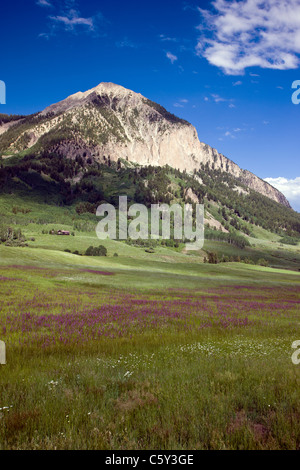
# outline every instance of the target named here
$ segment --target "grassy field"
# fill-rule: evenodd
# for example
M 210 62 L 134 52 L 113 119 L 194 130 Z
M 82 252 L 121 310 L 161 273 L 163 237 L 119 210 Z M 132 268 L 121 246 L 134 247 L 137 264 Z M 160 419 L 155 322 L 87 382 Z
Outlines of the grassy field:
M 16 227 L 20 227 L 28 242 L 28 247 L 0 246 L 0 340 L 5 341 L 7 349 L 7 364 L 0 367 L 0 449 L 183 449 L 300 449 L 300 366 L 292 363 L 292 343 L 300 338 L 299 324 L 300 278 L 299 247 L 282 247 L 274 234 L 251 240 L 252 246 L 240 251 L 259 257 L 263 254 L 280 269 L 233 262 L 214 265 L 203 263 L 204 251 L 186 254 L 182 249 L 170 249 L 160 246 L 152 254 L 118 241 L 101 241 L 108 249 L 108 257 L 91 257 L 75 255 L 64 250 L 84 252 L 88 246 L 100 244 L 93 232 L 75 232 L 75 236 L 63 237 L 48 235 L 51 228 L 74 228 L 74 215 L 70 209 L 65 214 L 65 225 L 58 222 L 64 208 L 52 208 L 48 219 L 39 206 L 32 202 L 30 214 L 17 214 Z M 204 249 L 213 249 L 229 256 L 234 249 L 225 243 L 208 241 Z M 7 197 L 2 202 L 6 215 L 11 209 L 12 201 Z

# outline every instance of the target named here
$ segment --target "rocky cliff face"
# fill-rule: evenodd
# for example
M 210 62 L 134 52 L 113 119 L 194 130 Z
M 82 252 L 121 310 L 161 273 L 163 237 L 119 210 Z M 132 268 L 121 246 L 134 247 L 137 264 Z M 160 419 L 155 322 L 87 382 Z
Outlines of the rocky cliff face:
M 19 125 L 20 131 L 18 135 L 18 124 L 14 125 L 11 141 L 5 150 L 9 155 L 31 147 L 34 152 L 49 149 L 73 159 L 79 154 L 104 162 L 108 157 L 113 161 L 121 159 L 143 165 L 163 166 L 168 165 L 183 171 L 191 172 L 198 169 L 202 163 L 229 173 L 233 175 L 250 188 L 288 207 L 291 207 L 285 197 L 277 190 L 250 172 L 239 168 L 239 166 L 206 144 L 200 142 L 195 128 L 189 123 L 174 116 L 159 105 L 132 91 L 111 83 L 102 83 L 96 87 L 83 93 L 79 92 L 58 103 L 51 105 L 34 118 L 30 124 L 24 124 L 24 119 Z M 2 140 L 11 129 L 0 134 L 0 146 Z

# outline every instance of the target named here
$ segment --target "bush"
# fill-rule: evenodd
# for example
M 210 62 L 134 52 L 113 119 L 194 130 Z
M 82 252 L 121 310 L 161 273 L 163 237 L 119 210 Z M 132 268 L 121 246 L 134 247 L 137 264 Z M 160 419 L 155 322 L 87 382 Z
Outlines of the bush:
M 22 233 L 20 229 L 13 229 L 12 227 L 4 226 L 0 226 L 0 241 L 2 242 L 6 242 L 17 241 L 21 243 L 25 242 L 26 240 Z
M 298 245 L 299 239 L 294 237 L 285 236 L 279 240 L 279 243 L 290 245 L 294 245 L 294 246 Z
M 89 202 L 81 202 L 77 204 L 75 209 L 78 215 L 80 215 L 84 213 L 90 213 L 94 214 L 96 213 L 97 205 L 93 204 L 92 204 Z
M 209 240 L 213 240 L 225 242 L 237 247 L 243 249 L 247 246 L 251 246 L 248 240 L 243 236 L 236 233 L 231 233 L 233 232 L 228 233 L 219 231 L 217 230 L 213 230 L 206 228 L 205 231 L 205 238 Z
M 91 246 L 86 250 L 85 255 L 88 256 L 107 256 L 107 249 L 102 245 L 98 246 L 100 247 L 95 247 Z
M 262 258 L 258 260 L 257 264 L 261 266 L 267 267 L 269 266 L 269 262 L 263 258 Z
M 28 244 L 23 242 L 24 241 L 16 240 L 9 240 L 5 242 L 5 246 L 12 247 L 28 247 Z
M 216 252 L 209 252 L 208 255 L 208 262 L 211 264 L 218 264 L 219 260 L 218 261 L 218 256 Z

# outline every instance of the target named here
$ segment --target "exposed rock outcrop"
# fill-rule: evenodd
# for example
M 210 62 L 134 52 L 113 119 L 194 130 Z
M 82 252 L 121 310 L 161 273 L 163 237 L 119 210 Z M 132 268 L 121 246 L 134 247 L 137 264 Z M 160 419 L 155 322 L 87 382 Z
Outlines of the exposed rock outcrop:
M 205 143 L 200 142 L 195 128 L 189 123 L 169 113 L 162 107 L 139 94 L 112 83 L 102 83 L 96 87 L 83 93 L 79 92 L 58 103 L 51 105 L 41 112 L 28 128 L 24 130 L 20 126 L 20 134 L 12 141 L 7 149 L 12 154 L 30 146 L 35 150 L 44 150 L 45 146 L 70 158 L 74 158 L 78 155 L 83 155 L 103 162 L 109 157 L 112 162 L 121 159 L 143 165 L 162 166 L 166 165 L 191 173 L 198 169 L 202 163 L 231 174 L 248 187 L 290 208 L 290 206 L 284 195 L 267 183 L 247 170 L 243 170 L 236 164 Z

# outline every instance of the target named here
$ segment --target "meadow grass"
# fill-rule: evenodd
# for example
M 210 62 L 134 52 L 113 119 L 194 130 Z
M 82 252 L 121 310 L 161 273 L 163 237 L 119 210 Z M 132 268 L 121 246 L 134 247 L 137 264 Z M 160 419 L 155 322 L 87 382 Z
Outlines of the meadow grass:
M 94 232 L 73 229 L 78 218 L 74 207 L 61 207 L 41 203 L 39 198 L 11 194 L 0 197 L 0 213 L 4 222 L 21 229 L 27 240 L 28 247 L 0 246 L 0 337 L 7 345 L 7 364 L 0 367 L 0 449 L 249 449 L 300 449 L 299 367 L 291 362 L 292 342 L 299 339 L 300 247 L 281 246 L 277 236 L 257 227 L 253 229 L 257 238 L 249 238 L 251 246 L 240 250 L 225 243 L 207 240 L 202 251 L 192 252 L 158 246 L 153 253 L 116 241 L 99 241 Z M 247 256 L 253 259 L 266 258 L 272 268 L 233 262 L 214 265 L 202 263 L 207 251 L 215 251 L 220 255 Z M 100 245 L 107 247 L 108 257 L 91 257 L 83 255 L 87 247 Z M 51 229 L 74 230 L 75 236 L 48 235 Z M 79 220 L 96 225 L 96 217 L 87 215 Z M 78 251 L 81 256 L 64 251 Z M 15 207 L 30 211 L 14 211 Z
M 224 263 L 214 266 L 197 262 L 197 257 L 180 255 L 169 251 L 169 257 L 133 256 L 131 250 L 142 251 L 125 245 L 124 253 L 117 257 L 94 258 L 78 256 L 48 248 L 17 248 L 0 246 L 0 338 L 7 344 L 7 364 L 0 367 L 0 449 L 294 449 L 300 448 L 299 392 L 300 370 L 291 360 L 293 341 L 299 339 L 299 287 L 300 273 L 235 263 Z M 74 244 L 77 237 L 69 237 Z
M 255 237 L 247 237 L 251 246 L 241 249 L 224 242 L 205 240 L 203 249 L 196 252 L 185 252 L 183 243 L 178 249 L 172 249 L 161 246 L 155 247 L 155 253 L 147 253 L 144 248 L 137 248 L 120 241 L 108 240 L 101 241 L 96 237 L 95 228 L 99 220 L 94 214 L 82 214 L 78 216 L 75 205 L 62 207 L 51 203 L 47 199 L 43 202 L 40 195 L 26 192 L 22 197 L 18 194 L 0 194 L 0 215 L 2 224 L 10 225 L 16 229 L 21 229 L 27 240 L 28 247 L 63 252 L 64 250 L 77 251 L 82 255 L 89 246 L 102 244 L 108 249 L 108 255 L 112 256 L 116 253 L 127 260 L 132 258 L 149 262 L 153 259 L 153 266 L 156 261 L 164 262 L 191 264 L 202 262 L 208 251 L 215 251 L 221 260 L 223 255 L 243 258 L 247 257 L 257 263 L 259 259 L 263 258 L 267 260 L 270 266 L 280 269 L 280 268 L 297 271 L 300 269 L 300 245 L 296 246 L 283 245 L 279 242 L 280 236 L 257 226 L 248 224 Z M 56 230 L 61 229 L 68 230 L 76 236 L 63 237 L 49 235 L 49 230 Z M 78 220 L 83 227 L 90 230 L 80 231 L 75 227 Z M 21 209 L 25 209 L 29 212 L 23 213 Z

